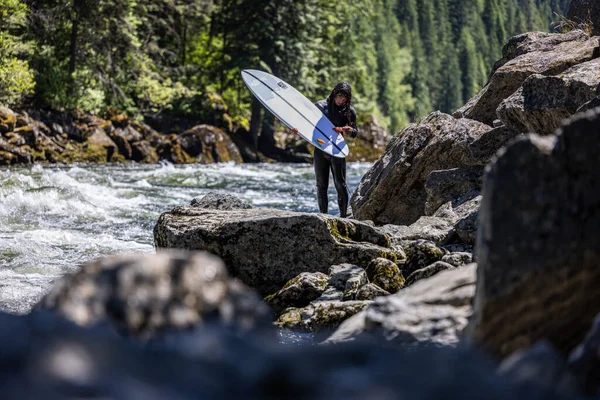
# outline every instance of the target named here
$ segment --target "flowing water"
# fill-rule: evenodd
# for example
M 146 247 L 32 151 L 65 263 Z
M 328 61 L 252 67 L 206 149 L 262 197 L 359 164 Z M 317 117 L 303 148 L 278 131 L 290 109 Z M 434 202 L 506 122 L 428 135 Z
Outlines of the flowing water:
M 189 204 L 192 198 L 202 196 L 211 191 L 232 194 L 256 206 L 307 212 L 317 212 L 314 173 L 310 164 L 225 164 L 176 166 L 171 164 L 151 165 L 132 164 L 113 166 L 40 166 L 0 169 L 0 310 L 17 313 L 27 312 L 57 277 L 76 270 L 83 264 L 102 256 L 120 253 L 154 253 L 152 230 L 160 214 L 176 206 Z M 371 165 L 366 163 L 353 163 L 348 165 L 347 177 L 350 193 L 354 191 L 362 176 Z M 330 194 L 330 214 L 338 213 L 335 190 L 331 181 Z

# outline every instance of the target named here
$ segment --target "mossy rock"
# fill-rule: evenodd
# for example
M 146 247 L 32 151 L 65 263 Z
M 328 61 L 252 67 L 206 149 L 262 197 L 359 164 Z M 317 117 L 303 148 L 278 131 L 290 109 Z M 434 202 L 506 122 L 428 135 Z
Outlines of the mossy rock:
M 266 297 L 265 302 L 271 306 L 278 315 L 284 310 L 290 308 L 304 307 L 310 304 L 310 302 L 318 298 L 326 290 L 328 276 L 326 274 L 319 272 L 312 273 L 304 272 L 287 282 L 282 289 L 275 293 Z
M 295 308 L 286 309 L 275 323 L 276 326 L 302 331 L 311 332 L 334 329 L 347 319 L 366 308 L 372 302 L 368 301 L 346 301 L 344 302 L 335 301 L 331 302 L 317 302 L 301 309 Z
M 441 260 L 444 255 L 447 254 L 447 250 L 444 249 L 437 246 L 433 242 L 424 240 L 419 240 L 412 243 L 408 246 L 406 248 L 407 259 L 403 267 L 403 273 L 406 277 L 415 271 Z
M 16 125 L 17 120 L 17 116 L 11 109 L 4 107 L 0 107 L 0 133 L 5 133 L 13 131 Z
M 368 283 L 360 288 L 357 292 L 355 298 L 357 300 L 372 300 L 377 297 L 390 295 L 390 293 L 378 286 L 372 283 Z
M 366 270 L 369 281 L 384 290 L 390 293 L 395 293 L 404 287 L 405 280 L 398 266 L 393 262 L 384 258 L 376 258 L 368 265 Z

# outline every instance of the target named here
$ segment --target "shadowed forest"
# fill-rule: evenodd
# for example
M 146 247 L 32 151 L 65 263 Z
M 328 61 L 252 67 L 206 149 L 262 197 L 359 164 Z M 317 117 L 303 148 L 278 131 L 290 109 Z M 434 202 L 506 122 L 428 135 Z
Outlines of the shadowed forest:
M 353 84 L 355 105 L 360 116 L 374 115 L 382 126 L 392 132 L 436 109 L 450 113 L 463 104 L 484 85 L 494 61 L 501 57 L 501 48 L 508 38 L 518 33 L 537 30 L 549 31 L 567 10 L 569 0 L 344 0 L 335 2 L 322 0 L 45 0 L 0 0 L 0 103 L 9 107 L 71 109 L 102 114 L 112 110 L 126 111 L 130 116 L 180 118 L 213 124 L 231 131 L 241 127 L 255 134 L 262 130 L 267 136 L 273 125 L 272 116 L 263 116 L 262 107 L 243 86 L 239 71 L 248 68 L 263 69 L 281 77 L 314 100 L 325 97 L 337 81 L 346 80 Z

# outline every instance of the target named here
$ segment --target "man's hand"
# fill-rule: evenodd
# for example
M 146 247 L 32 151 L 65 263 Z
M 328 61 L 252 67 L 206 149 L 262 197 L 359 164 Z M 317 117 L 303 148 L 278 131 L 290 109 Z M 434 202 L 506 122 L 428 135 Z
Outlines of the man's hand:
M 334 130 L 339 133 L 343 135 L 345 134 L 349 134 L 353 132 L 354 128 L 350 126 L 346 126 L 342 127 L 335 127 Z

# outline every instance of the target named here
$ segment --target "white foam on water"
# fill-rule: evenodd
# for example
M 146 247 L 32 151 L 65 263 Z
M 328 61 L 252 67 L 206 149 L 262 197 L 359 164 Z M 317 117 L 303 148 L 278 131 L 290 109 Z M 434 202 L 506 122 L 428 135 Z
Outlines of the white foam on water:
M 239 164 L 229 163 L 205 165 L 176 165 L 162 163 L 158 165 L 129 164 L 110 166 L 75 165 L 71 166 L 47 166 L 35 165 L 29 168 L 0 168 L 0 271 L 12 271 L 20 277 L 39 276 L 55 277 L 78 269 L 80 265 L 106 255 L 122 253 L 146 253 L 154 251 L 152 230 L 160 214 L 180 205 L 188 205 L 193 198 L 203 196 L 212 191 L 234 195 L 256 206 L 307 212 L 317 212 L 314 172 L 311 164 Z M 348 182 L 356 187 L 361 175 L 369 168 L 370 164 L 348 164 Z M 335 215 L 337 198 L 331 180 L 330 193 L 330 212 Z

